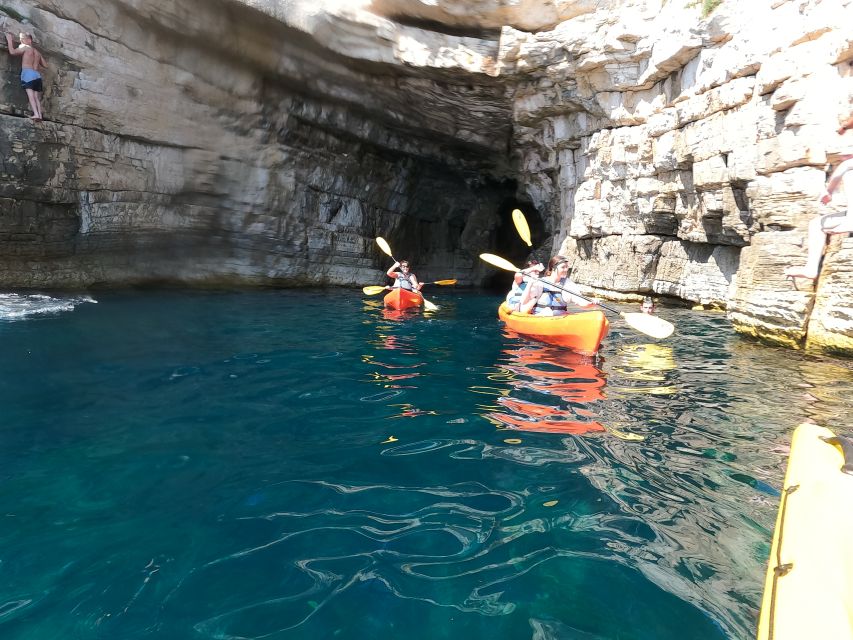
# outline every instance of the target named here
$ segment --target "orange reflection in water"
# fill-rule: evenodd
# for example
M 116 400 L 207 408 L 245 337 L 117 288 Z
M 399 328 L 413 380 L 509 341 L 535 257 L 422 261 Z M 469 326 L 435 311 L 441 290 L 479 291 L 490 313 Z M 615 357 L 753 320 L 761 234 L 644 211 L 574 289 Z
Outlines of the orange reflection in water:
M 371 354 L 362 355 L 362 362 L 378 367 L 381 371 L 376 371 L 370 374 L 372 379 L 380 384 L 385 388 L 395 389 L 410 388 L 417 388 L 410 385 L 403 385 L 399 382 L 406 380 L 413 380 L 421 375 L 417 370 L 428 363 L 414 359 L 409 358 L 405 356 L 418 356 L 414 336 L 396 336 L 391 334 L 379 333 L 376 339 L 372 341 L 378 350 L 395 352 L 395 355 L 404 356 L 399 363 L 381 361 Z
M 402 404 L 393 406 L 399 409 L 399 413 L 395 415 L 389 416 L 389 418 L 412 418 L 427 415 L 437 415 L 437 412 L 430 410 L 422 410 L 410 404 Z
M 417 308 L 398 310 L 383 307 L 380 301 L 365 302 L 365 311 L 369 311 L 372 317 L 366 322 L 375 328 L 376 334 L 369 342 L 372 353 L 367 353 L 361 356 L 362 362 L 377 369 L 368 374 L 368 380 L 387 390 L 389 395 L 382 400 L 389 400 L 408 389 L 418 390 L 418 379 L 423 375 L 420 370 L 428 364 L 423 359 L 419 352 L 416 335 L 408 334 L 394 335 L 400 328 L 389 323 L 405 321 L 419 314 L 421 310 Z M 388 404 L 397 412 L 387 418 L 413 418 L 423 416 L 436 415 L 435 411 L 421 409 L 411 404 Z M 376 321 L 377 311 L 388 322 Z M 385 442 L 393 442 L 399 440 L 395 437 Z
M 383 318 L 390 321 L 402 321 L 419 315 L 420 308 L 413 308 L 398 310 L 387 308 L 382 308 L 381 313 Z
M 605 431 L 605 427 L 595 420 L 577 420 L 578 417 L 595 417 L 594 412 L 586 406 L 604 398 L 605 375 L 595 364 L 594 358 L 577 354 L 554 346 L 528 343 L 504 350 L 505 357 L 500 364 L 507 374 L 503 379 L 510 386 L 509 393 L 496 398 L 502 410 L 489 412 L 486 417 L 500 427 L 523 431 L 568 434 L 580 434 Z
M 417 354 L 415 341 L 414 337 L 410 336 L 401 337 L 401 336 L 379 334 L 381 348 L 387 350 L 401 351 L 406 354 L 411 355 Z

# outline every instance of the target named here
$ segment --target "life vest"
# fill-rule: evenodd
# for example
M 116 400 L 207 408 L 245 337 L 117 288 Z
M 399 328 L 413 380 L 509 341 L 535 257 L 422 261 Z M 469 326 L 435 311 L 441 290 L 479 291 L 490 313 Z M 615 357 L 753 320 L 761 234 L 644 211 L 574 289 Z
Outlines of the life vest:
M 413 286 L 410 279 L 411 272 L 407 275 L 400 273 L 396 273 L 396 280 L 394 286 L 396 288 L 401 288 L 408 291 L 414 291 Z
M 543 315 L 545 309 L 550 309 L 552 315 L 562 315 L 568 312 L 567 305 L 561 294 L 560 290 L 546 284 L 543 284 L 544 289 L 537 302 L 534 309 L 534 315 L 538 314 Z M 554 284 L 562 286 L 566 285 L 564 280 Z
M 524 292 L 528 283 L 525 281 L 517 285 L 514 282 L 511 290 L 507 296 L 506 302 L 510 307 L 517 308 L 521 301 Z

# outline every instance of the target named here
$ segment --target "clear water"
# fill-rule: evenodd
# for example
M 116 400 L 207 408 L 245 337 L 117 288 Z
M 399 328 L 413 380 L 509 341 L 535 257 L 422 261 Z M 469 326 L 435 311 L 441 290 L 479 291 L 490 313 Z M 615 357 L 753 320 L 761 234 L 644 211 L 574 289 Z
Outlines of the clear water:
M 400 318 L 383 312 L 376 300 L 351 291 L 218 293 L 146 292 L 97 294 L 96 299 L 8 297 L 0 300 L 3 365 L 0 381 L 0 634 L 6 640 L 89 638 L 439 638 L 704 639 L 753 637 L 766 560 L 791 430 L 805 418 L 837 427 L 849 413 L 853 376 L 849 361 L 810 357 L 735 338 L 722 315 L 663 309 L 679 329 L 673 339 L 654 345 L 617 320 L 599 360 L 582 359 L 502 333 L 495 317 L 497 297 L 432 290 L 441 312 Z

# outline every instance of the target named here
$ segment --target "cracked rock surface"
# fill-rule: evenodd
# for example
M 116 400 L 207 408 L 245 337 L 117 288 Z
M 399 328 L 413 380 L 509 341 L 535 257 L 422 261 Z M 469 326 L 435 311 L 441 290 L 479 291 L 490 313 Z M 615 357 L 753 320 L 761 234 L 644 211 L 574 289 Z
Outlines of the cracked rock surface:
M 696 7 L 657 0 L 40 0 L 28 3 L 9 0 L 0 10 L 7 30 L 31 29 L 50 66 L 45 75 L 45 123 L 33 124 L 18 79 L 20 60 L 0 53 L 0 282 L 7 287 L 78 287 L 160 281 L 194 284 L 378 284 L 389 262 L 372 241 L 380 234 L 427 279 L 457 277 L 464 284 L 482 284 L 495 274 L 475 258 L 482 251 L 498 252 L 517 262 L 527 257 L 507 221 L 509 210 L 520 205 L 531 219 L 538 257 L 558 252 L 574 257 L 575 277 L 592 292 L 632 302 L 649 293 L 725 310 L 737 330 L 782 345 L 853 353 L 853 241 L 836 236 L 829 244 L 819 280 L 794 288 L 782 275 L 786 266 L 804 263 L 806 226 L 815 214 L 847 211 L 841 191 L 827 207 L 818 203 L 828 168 L 853 150 L 853 133 L 836 134 L 839 124 L 853 113 L 853 1 L 726 0 L 707 17 Z

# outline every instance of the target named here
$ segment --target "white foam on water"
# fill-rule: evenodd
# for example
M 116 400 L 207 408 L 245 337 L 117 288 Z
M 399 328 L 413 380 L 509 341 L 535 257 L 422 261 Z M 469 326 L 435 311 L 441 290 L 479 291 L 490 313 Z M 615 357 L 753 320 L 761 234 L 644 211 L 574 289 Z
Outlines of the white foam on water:
M 98 303 L 95 299 L 87 295 L 58 298 L 42 294 L 30 294 L 0 293 L 0 320 L 20 320 L 35 316 L 49 315 L 72 311 L 78 306 L 85 303 Z

